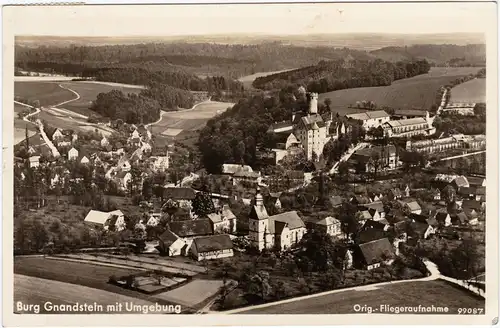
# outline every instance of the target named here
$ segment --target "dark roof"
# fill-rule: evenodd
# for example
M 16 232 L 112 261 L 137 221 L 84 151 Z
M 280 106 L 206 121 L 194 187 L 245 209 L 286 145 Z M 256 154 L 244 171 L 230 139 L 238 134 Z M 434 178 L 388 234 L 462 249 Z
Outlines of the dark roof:
M 194 199 L 196 194 L 194 190 L 192 188 L 182 187 L 166 187 L 168 188 L 164 188 L 163 196 L 167 199 L 178 200 L 192 200 Z
M 193 242 L 195 246 L 198 253 L 204 252 L 217 251 L 225 250 L 233 248 L 233 244 L 229 236 L 230 235 L 214 235 L 210 236 L 195 238 Z
M 290 170 L 285 173 L 285 176 L 292 179 L 304 179 L 304 173 L 303 171 L 295 170 Z
M 367 220 L 364 225 L 364 228 L 375 229 L 380 230 L 384 230 L 385 226 L 385 224 L 379 221 L 371 220 Z
M 364 148 L 356 151 L 353 155 L 355 155 L 365 157 L 371 157 L 376 154 L 380 155 L 383 151 L 386 154 L 395 154 L 396 152 L 396 147 L 393 145 L 389 145 L 384 147 L 380 146 L 376 146 L 369 148 Z
M 385 212 L 384 206 L 383 203 L 384 202 L 378 201 L 376 202 L 375 202 L 367 204 L 363 204 L 363 208 L 364 207 L 368 209 L 373 209 L 381 213 Z
M 298 228 L 305 227 L 304 223 L 300 217 L 298 215 L 296 211 L 288 211 L 290 212 L 286 212 L 271 216 L 269 219 L 271 221 L 275 221 L 282 222 L 288 224 L 288 227 L 290 230 Z
M 385 233 L 383 230 L 379 229 L 368 228 L 366 229 L 361 231 L 357 233 L 356 237 L 356 241 L 358 244 L 362 244 L 381 239 L 386 237 Z
M 478 195 L 482 196 L 486 194 L 486 187 L 482 186 L 478 187 L 477 186 L 475 194 Z
M 429 218 L 428 216 L 411 213 L 409 216 L 409 218 L 419 223 L 424 223 L 431 226 L 436 226 L 438 225 L 438 221 L 434 218 Z
M 164 233 L 159 236 L 159 238 L 164 244 L 164 245 L 168 247 L 174 243 L 178 238 L 176 235 L 169 230 L 166 230 Z
M 378 263 L 385 260 L 392 258 L 394 255 L 393 249 L 391 244 L 387 238 L 383 238 L 376 240 L 372 241 L 359 245 L 359 248 L 366 264 L 368 265 Z
M 398 188 L 394 188 L 389 191 L 394 197 L 402 197 L 403 194 L 402 193 L 400 189 Z
M 359 195 L 355 195 L 352 200 L 352 201 L 356 201 L 357 204 L 366 204 L 371 203 L 371 201 L 367 196 Z
M 169 223 L 169 227 L 171 231 L 180 237 L 187 237 L 198 236 L 213 234 L 211 222 L 209 219 L 199 219 L 196 220 L 173 221 Z
M 465 196 L 474 195 L 476 192 L 476 188 L 470 187 L 460 187 L 457 193 L 460 195 Z
M 435 217 L 436 220 L 440 223 L 445 223 L 446 219 L 447 218 L 449 214 L 446 212 L 438 212 Z
M 312 129 L 315 125 L 316 123 L 317 127 L 321 128 L 326 126 L 325 122 L 324 122 L 322 117 L 318 114 L 313 114 L 315 115 L 309 115 L 301 117 L 301 122 L 308 130 Z
M 456 225 L 459 224 L 465 224 L 467 223 L 469 219 L 465 213 L 463 212 L 461 212 L 451 217 L 452 219 L 452 223 Z
M 464 200 L 462 204 L 462 208 L 465 209 L 472 209 L 479 210 L 482 208 L 480 202 L 475 200 Z
M 482 186 L 483 182 L 484 182 L 485 178 L 479 177 L 467 177 L 467 179 L 469 183 L 469 185 L 474 186 Z

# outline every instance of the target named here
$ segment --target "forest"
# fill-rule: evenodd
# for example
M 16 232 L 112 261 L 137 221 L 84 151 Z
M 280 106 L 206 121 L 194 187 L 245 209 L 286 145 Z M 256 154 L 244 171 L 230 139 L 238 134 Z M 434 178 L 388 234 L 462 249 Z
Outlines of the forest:
M 291 83 L 304 85 L 311 92 L 323 93 L 337 90 L 360 87 L 385 86 L 389 85 L 394 81 L 427 73 L 430 69 L 430 64 L 425 60 L 410 62 L 403 62 L 391 63 L 379 59 L 371 61 L 361 60 L 354 60 L 348 61 L 343 59 L 332 61 L 321 61 L 317 65 L 305 67 L 300 69 L 279 73 L 257 78 L 252 84 L 256 88 L 266 90 L 280 89 Z

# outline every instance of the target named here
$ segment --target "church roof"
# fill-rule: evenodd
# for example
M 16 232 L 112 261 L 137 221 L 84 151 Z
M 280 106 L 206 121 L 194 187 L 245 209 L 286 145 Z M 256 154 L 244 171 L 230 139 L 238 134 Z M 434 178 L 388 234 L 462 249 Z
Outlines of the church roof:
M 280 222 L 285 223 L 287 224 L 289 229 L 291 230 L 303 227 L 305 227 L 305 225 L 303 221 L 298 215 L 296 211 L 288 211 L 290 212 L 286 212 L 275 215 L 269 217 L 270 223 L 274 221 L 275 222 Z

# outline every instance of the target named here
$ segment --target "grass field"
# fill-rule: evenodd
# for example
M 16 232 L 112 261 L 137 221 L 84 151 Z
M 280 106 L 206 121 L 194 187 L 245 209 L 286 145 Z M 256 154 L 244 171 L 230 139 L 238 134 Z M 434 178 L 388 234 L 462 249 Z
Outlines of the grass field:
M 75 91 L 80 95 L 80 99 L 71 102 L 63 105 L 62 108 L 63 108 L 88 116 L 93 112 L 89 108 L 91 104 L 97 97 L 98 93 L 105 93 L 109 92 L 113 90 L 119 90 L 126 94 L 129 93 L 138 93 L 143 89 L 139 88 L 124 87 L 123 85 L 114 84 L 110 85 L 101 83 L 87 82 L 80 82 L 72 81 L 74 82 L 69 82 L 59 83 L 65 87 Z
M 152 302 L 147 301 L 102 290 L 68 283 L 15 274 L 14 277 L 14 313 L 34 313 L 33 311 L 18 309 L 17 302 L 21 302 L 25 304 L 39 305 L 40 313 L 62 313 L 66 314 L 71 313 L 79 314 L 88 313 L 143 313 L 140 311 L 127 311 L 124 302 L 131 302 L 138 305 L 152 305 Z M 78 303 L 81 305 L 87 304 L 96 306 L 97 311 L 89 309 L 86 311 L 69 311 L 65 312 L 61 311 L 53 311 L 43 305 L 49 302 L 56 305 L 70 305 Z M 114 305 L 118 302 L 123 303 L 122 310 L 110 311 L 106 305 Z M 103 306 L 101 309 L 94 304 Z
M 349 291 L 318 297 L 251 310 L 238 313 L 245 314 L 348 314 L 355 313 L 354 308 L 354 304 L 365 305 L 374 309 L 380 309 L 380 305 L 385 304 L 392 306 L 440 306 L 449 308 L 448 314 L 458 314 L 458 308 L 470 307 L 473 308 L 484 308 L 485 304 L 484 300 L 464 290 L 459 287 L 442 280 L 434 281 L 400 283 L 373 289 L 364 287 L 354 291 Z M 375 313 L 385 313 L 380 311 L 372 312 Z
M 486 78 L 477 78 L 458 85 L 451 89 L 451 102 L 472 102 L 477 103 L 482 102 L 486 102 Z
M 70 100 L 75 98 L 75 95 L 68 90 L 66 90 L 60 87 L 57 82 L 15 82 L 14 87 L 14 95 L 26 99 L 33 100 L 31 101 L 38 100 L 41 106 L 50 106 L 58 104 L 64 101 Z
M 37 131 L 36 125 L 30 122 L 27 122 L 21 119 L 17 116 L 20 112 L 24 111 L 25 107 L 21 105 L 14 103 L 14 144 L 16 144 L 20 142 L 25 139 L 26 130 L 25 132 L 26 126 L 28 129 L 28 136 L 30 137 L 36 133 Z
M 109 277 L 113 275 L 118 276 L 123 276 L 141 272 L 140 270 L 132 269 L 118 268 L 85 263 L 71 262 L 63 260 L 47 259 L 40 257 L 14 257 L 14 273 L 16 274 L 58 281 L 78 285 L 94 288 L 131 297 L 139 298 L 153 302 L 159 300 L 138 292 L 122 288 L 108 283 Z
M 270 75 L 284 72 L 289 71 L 294 69 L 288 69 L 286 70 L 275 71 L 267 72 L 260 72 L 250 75 L 244 76 L 238 79 L 238 81 L 242 82 L 245 88 L 252 88 L 252 84 L 255 79 L 261 77 Z
M 374 87 L 358 88 L 334 91 L 318 95 L 320 103 L 329 97 L 332 101 L 332 109 L 342 115 L 363 111 L 353 108 L 348 108 L 350 105 L 355 106 L 357 101 L 374 101 L 378 107 L 386 106 L 397 109 L 398 108 L 406 109 L 413 108 L 430 109 L 435 102 L 436 93 L 440 86 L 447 84 L 458 77 L 478 72 L 479 68 L 432 68 L 428 74 L 421 75 L 414 77 L 393 82 L 392 85 L 384 87 Z
M 175 136 L 184 130 L 193 131 L 203 128 L 208 120 L 218 114 L 223 112 L 235 104 L 223 102 L 208 101 L 199 104 L 193 109 L 186 110 L 175 112 L 168 112 L 164 113 L 160 122 L 152 125 L 153 133 L 162 134 L 168 136 Z
M 198 279 L 190 282 L 178 288 L 156 295 L 156 297 L 175 303 L 190 307 L 193 307 L 211 297 L 215 295 L 223 284 L 221 280 L 206 280 Z

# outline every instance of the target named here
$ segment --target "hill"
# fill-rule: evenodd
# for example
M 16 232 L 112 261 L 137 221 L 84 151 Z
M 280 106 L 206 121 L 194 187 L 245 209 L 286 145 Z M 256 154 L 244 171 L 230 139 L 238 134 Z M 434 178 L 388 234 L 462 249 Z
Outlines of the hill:
M 370 54 L 379 58 L 389 61 L 420 60 L 424 59 L 438 66 L 446 65 L 453 66 L 484 66 L 486 62 L 486 44 L 480 44 L 457 45 L 447 44 L 433 45 L 431 44 L 415 45 L 405 47 L 386 47 L 376 50 L 371 51 Z
M 319 94 L 319 102 L 324 102 L 328 97 L 332 102 L 330 107 L 341 115 L 361 111 L 355 107 L 357 102 L 368 101 L 374 102 L 378 108 L 388 107 L 396 109 L 419 109 L 430 110 L 436 102 L 436 98 L 440 87 L 446 85 L 460 77 L 477 73 L 480 68 L 449 68 L 433 67 L 428 73 L 409 78 L 396 81 L 389 86 L 357 88 L 336 91 Z

